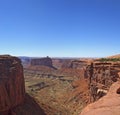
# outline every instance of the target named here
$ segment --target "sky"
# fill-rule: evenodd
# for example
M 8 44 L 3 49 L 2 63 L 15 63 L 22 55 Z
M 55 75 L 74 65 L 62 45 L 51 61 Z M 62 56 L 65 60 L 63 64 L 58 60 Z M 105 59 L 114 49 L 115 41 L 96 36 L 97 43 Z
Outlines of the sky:
M 0 0 L 0 54 L 8 54 L 16 56 L 35 56 L 42 57 L 46 56 L 55 57 L 102 57 L 116 54 L 120 54 L 120 0 Z

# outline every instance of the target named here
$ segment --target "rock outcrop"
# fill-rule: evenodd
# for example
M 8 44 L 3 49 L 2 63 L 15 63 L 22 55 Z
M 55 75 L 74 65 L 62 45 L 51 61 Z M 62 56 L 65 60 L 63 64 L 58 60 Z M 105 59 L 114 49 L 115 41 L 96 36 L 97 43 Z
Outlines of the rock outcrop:
M 107 91 L 114 82 L 118 81 L 119 77 L 119 74 L 118 74 L 120 71 L 120 63 L 110 62 L 94 62 L 92 63 L 86 67 L 85 78 L 88 78 L 88 82 L 90 90 L 90 100 L 92 100 L 92 101 L 89 102 L 93 102 L 95 101 L 101 97 L 105 95 L 104 94 L 100 94 L 100 95 L 97 94 L 97 90 L 104 90 L 104 91 L 106 90 Z M 94 98 L 92 99 L 91 97 L 93 97 L 94 95 Z
M 74 69 L 78 69 L 85 68 L 88 64 L 88 62 L 87 61 L 75 60 L 71 62 L 70 67 L 70 68 Z
M 24 102 L 25 92 L 24 78 L 23 74 L 23 70 L 20 60 L 18 58 L 9 56 L 0 56 L 0 111 L 8 111 L 18 105 Z
M 27 95 L 26 97 L 25 90 L 25 86 L 24 82 L 23 69 L 20 59 L 16 58 L 18 57 L 14 57 L 7 55 L 1 55 L 0 58 L 0 115 L 32 115 L 36 112 L 34 111 L 38 111 L 39 112 L 35 114 L 38 115 L 44 115 L 44 111 L 43 113 L 41 109 L 37 109 L 39 108 L 32 99 Z M 29 98 L 29 102 L 28 100 Z M 35 108 L 36 107 L 38 108 Z M 31 110 L 28 110 L 29 109 Z
M 120 115 L 120 81 L 119 81 L 115 83 L 110 87 L 108 94 L 97 101 L 89 105 L 84 109 L 80 115 Z

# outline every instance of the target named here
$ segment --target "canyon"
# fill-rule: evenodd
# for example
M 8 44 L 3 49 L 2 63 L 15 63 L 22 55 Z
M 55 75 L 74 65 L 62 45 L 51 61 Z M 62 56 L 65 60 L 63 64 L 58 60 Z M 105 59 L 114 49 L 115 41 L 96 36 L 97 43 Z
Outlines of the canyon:
M 51 57 L 52 61 L 52 67 L 48 66 L 45 65 L 47 64 L 31 65 L 28 67 L 24 67 L 24 72 L 27 92 L 37 100 L 39 104 L 45 112 L 48 115 L 52 115 L 58 113 L 58 114 L 69 115 L 76 115 L 80 114 L 84 107 L 85 107 L 91 103 L 93 103 L 105 96 L 109 90 L 112 84 L 118 81 L 119 81 L 120 64 L 117 60 L 117 62 L 110 61 L 104 61 L 100 59 L 61 59 L 57 58 L 52 59 Z M 45 97 L 45 100 L 42 98 Z
M 102 115 L 105 110 L 106 115 L 112 115 L 113 112 L 116 115 L 118 115 L 119 111 L 119 96 L 120 92 L 119 88 L 120 76 L 120 63 L 118 59 L 105 59 L 83 58 L 79 59 L 75 58 L 53 58 L 47 57 L 43 58 L 37 58 L 21 57 L 19 58 L 7 55 L 1 55 L 0 58 L 0 115 L 58 115 L 98 115 Z M 117 111 L 110 111 L 111 108 L 113 108 Z M 113 106 L 110 104 L 112 102 Z

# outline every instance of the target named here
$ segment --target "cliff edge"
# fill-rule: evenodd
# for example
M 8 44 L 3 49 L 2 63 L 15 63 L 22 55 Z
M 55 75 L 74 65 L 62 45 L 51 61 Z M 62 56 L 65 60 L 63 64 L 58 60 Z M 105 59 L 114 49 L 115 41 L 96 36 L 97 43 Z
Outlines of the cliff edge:
M 106 96 L 103 97 L 97 101 L 93 103 L 88 105 L 85 109 L 83 109 L 82 113 L 79 115 L 120 115 L 120 100 L 119 102 L 120 98 L 120 81 L 119 81 L 115 83 L 114 83 L 110 88 Z
M 37 113 L 39 114 L 36 113 L 36 115 L 43 115 L 45 114 L 41 112 L 43 111 L 37 107 L 37 105 L 33 99 L 27 95 L 25 93 L 25 86 L 24 82 L 23 69 L 20 59 L 16 58 L 18 57 L 14 57 L 7 55 L 1 55 L 0 58 L 0 115 L 31 115 L 33 114 L 29 114 L 29 110 L 31 113 L 38 110 L 39 111 L 41 111 Z M 30 110 L 25 109 L 28 108 L 32 108 L 32 111 Z M 37 108 L 35 108 L 36 106 Z

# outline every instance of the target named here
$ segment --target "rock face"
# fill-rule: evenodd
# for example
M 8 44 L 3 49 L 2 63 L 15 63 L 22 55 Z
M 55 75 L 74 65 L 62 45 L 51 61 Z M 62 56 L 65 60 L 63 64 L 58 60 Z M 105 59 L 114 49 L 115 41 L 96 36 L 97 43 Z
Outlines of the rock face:
M 39 65 L 47 66 L 52 67 L 53 66 L 52 63 L 52 59 L 48 57 L 44 58 L 41 58 L 31 59 L 31 64 L 32 66 Z
M 71 62 L 70 68 L 76 69 L 80 69 L 86 67 L 87 66 L 87 62 L 85 61 L 75 60 Z
M 7 55 L 4 55 L 0 56 L 0 115 L 34 115 L 32 114 L 39 115 L 45 115 L 41 108 L 38 105 L 34 100 L 34 99 L 30 97 L 31 96 L 25 94 L 25 86 L 24 82 L 23 69 L 20 59 L 16 58 L 18 57 L 14 57 Z
M 24 102 L 25 92 L 25 87 L 24 82 L 23 71 L 21 63 L 19 59 L 15 57 L 7 56 L 0 56 L 0 111 L 7 111 Z
M 80 115 L 120 115 L 120 100 L 119 102 L 120 98 L 120 81 L 119 81 L 115 83 L 111 86 L 109 91 L 108 94 L 97 101 L 89 105 L 84 109 Z
M 104 94 L 100 94 L 100 95 L 97 94 L 97 90 L 105 90 L 107 91 L 113 83 L 117 81 L 119 78 L 119 74 L 118 74 L 120 71 L 120 63 L 116 63 L 104 62 L 105 63 L 98 62 L 94 62 L 87 66 L 86 70 L 85 77 L 88 78 L 90 91 L 90 100 L 93 100 L 89 102 L 93 102 L 95 101 L 101 97 L 105 95 Z M 92 96 L 94 96 L 94 99 L 91 99 Z
M 95 62 L 93 63 L 87 67 L 86 72 L 88 72 L 89 75 L 88 75 L 90 78 L 90 82 L 94 81 L 95 82 L 105 85 L 106 87 L 110 87 L 113 82 L 117 81 L 118 76 L 118 72 L 120 71 L 119 67 L 120 69 L 120 63 L 118 64 L 114 63 L 110 63 L 106 62 L 106 63 Z

